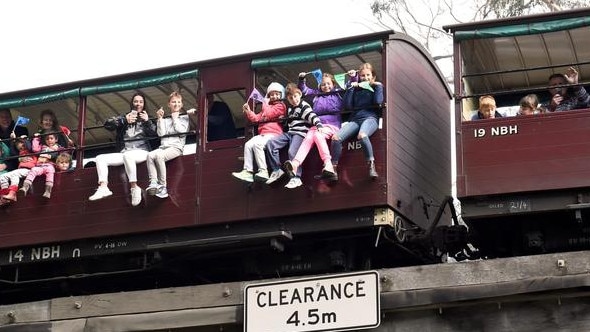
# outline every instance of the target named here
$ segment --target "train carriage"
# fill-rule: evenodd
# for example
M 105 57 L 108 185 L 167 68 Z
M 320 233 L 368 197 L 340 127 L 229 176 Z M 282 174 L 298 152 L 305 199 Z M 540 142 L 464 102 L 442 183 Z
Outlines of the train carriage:
M 0 108 L 9 108 L 14 116 L 30 117 L 29 131 L 34 133 L 41 109 L 53 109 L 61 123 L 71 128 L 77 145 L 75 170 L 57 174 L 51 200 L 41 198 L 42 180 L 35 181 L 32 193 L 0 209 L 0 303 L 52 296 L 259 278 L 439 262 L 449 247 L 443 238 L 454 238 L 459 248 L 464 229 L 453 222 L 453 208 L 448 204 L 451 188 L 450 91 L 436 65 L 424 49 L 407 36 L 390 31 L 204 61 L 0 95 Z M 272 185 L 257 183 L 245 184 L 232 177 L 230 173 L 241 169 L 244 143 L 255 134 L 254 126 L 246 121 L 240 108 L 254 88 L 264 92 L 271 82 L 296 82 L 298 73 L 317 69 L 339 75 L 366 62 L 371 62 L 386 90 L 379 130 L 371 137 L 379 178 L 370 180 L 359 141 L 346 142 L 340 165 L 340 181 L 333 185 L 315 177 L 322 167 L 314 149 L 303 165 L 303 186 L 291 190 L 283 188 L 286 179 Z M 97 201 L 87 200 L 96 187 L 97 177 L 93 162 L 97 154 L 114 151 L 114 135 L 101 126 L 106 118 L 127 112 L 131 95 L 138 91 L 145 93 L 151 117 L 159 106 L 166 106 L 168 93 L 177 90 L 183 94 L 185 109 L 196 107 L 199 111 L 191 117 L 184 155 L 168 163 L 168 199 L 144 195 L 141 205 L 132 208 L 124 167 L 110 167 L 109 183 L 113 196 Z M 140 187 L 147 186 L 147 174 L 144 164 L 138 164 Z
M 588 209 L 590 179 L 589 132 L 590 118 L 589 105 L 576 106 L 573 110 L 518 116 L 519 100 L 527 94 L 536 94 L 542 103 L 549 103 L 549 76 L 563 73 L 573 66 L 579 74 L 578 84 L 565 84 L 567 88 L 588 88 L 590 73 L 590 48 L 588 43 L 590 10 L 582 9 L 514 18 L 476 22 L 445 27 L 454 36 L 455 74 L 455 108 L 457 135 L 457 191 L 462 210 L 462 218 L 470 228 L 471 240 L 483 257 L 497 257 L 572 250 L 588 248 L 590 241 L 587 224 L 590 217 Z M 478 106 L 478 97 L 491 94 L 504 117 L 470 121 Z

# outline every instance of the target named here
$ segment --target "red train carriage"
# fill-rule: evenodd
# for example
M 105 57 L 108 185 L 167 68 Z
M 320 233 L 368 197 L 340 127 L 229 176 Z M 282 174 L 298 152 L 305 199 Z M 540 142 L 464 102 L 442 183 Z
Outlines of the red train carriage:
M 1 95 L 0 108 L 10 108 L 14 117 L 21 115 L 32 119 L 28 130 L 35 131 L 34 123 L 43 109 L 53 109 L 61 123 L 73 129 L 78 147 L 76 152 L 77 166 L 74 171 L 57 175 L 52 198 L 46 201 L 40 196 L 42 183 L 35 183 L 33 193 L 0 210 L 0 302 L 8 303 L 17 299 L 167 286 L 274 276 L 280 276 L 436 262 L 449 247 L 443 245 L 443 237 L 461 237 L 463 228 L 451 226 L 452 206 L 448 207 L 451 184 L 449 89 L 429 55 L 411 39 L 392 31 L 206 61 Z M 254 87 L 263 92 L 272 80 L 284 84 L 297 80 L 298 73 L 318 68 L 336 75 L 357 68 L 363 62 L 371 62 L 377 70 L 377 79 L 384 84 L 386 97 L 380 129 L 371 137 L 380 178 L 370 181 L 359 142 L 351 141 L 346 144 L 340 164 L 340 181 L 333 186 L 314 177 L 322 167 L 314 151 L 304 163 L 303 186 L 292 190 L 283 188 L 284 183 L 245 185 L 231 176 L 231 172 L 241 169 L 244 143 L 253 135 L 253 128 L 243 116 L 241 107 Z M 126 112 L 132 94 L 140 90 L 146 95 L 151 116 L 158 107 L 167 105 L 167 95 L 174 90 L 181 90 L 186 108 L 197 107 L 200 112 L 190 117 L 191 126 L 184 155 L 168 163 L 168 200 L 145 195 L 139 207 L 130 206 L 127 180 L 122 167 L 111 168 L 108 182 L 114 196 L 97 201 L 87 200 L 97 186 L 97 174 L 91 162 L 97 154 L 113 150 L 113 135 L 102 127 L 105 118 Z M 208 120 L 214 103 L 225 103 L 231 114 L 223 125 Z M 139 185 L 145 189 L 147 182 L 145 165 L 139 164 Z M 222 137 L 216 134 L 219 125 L 230 127 L 229 134 Z
M 463 220 L 468 224 L 474 245 L 487 257 L 507 256 L 588 248 L 590 241 L 588 230 L 590 193 L 590 166 L 589 143 L 590 113 L 588 109 L 553 112 L 524 116 L 515 116 L 521 98 L 530 93 L 537 94 L 543 103 L 549 102 L 549 76 L 556 73 L 565 73 L 572 65 L 579 73 L 578 83 L 569 87 L 588 87 L 590 72 L 590 46 L 587 42 L 590 32 L 588 25 L 590 11 L 586 9 L 507 19 L 486 21 L 445 27 L 454 34 L 457 146 L 457 193 L 461 203 Z M 494 95 L 499 110 L 507 114 L 503 118 L 469 121 L 477 108 L 477 98 L 483 95 Z

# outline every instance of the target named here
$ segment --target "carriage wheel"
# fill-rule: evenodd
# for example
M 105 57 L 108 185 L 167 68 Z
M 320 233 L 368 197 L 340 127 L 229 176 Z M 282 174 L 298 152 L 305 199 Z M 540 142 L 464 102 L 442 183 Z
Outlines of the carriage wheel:
M 394 219 L 393 226 L 395 237 L 398 242 L 403 243 L 404 243 L 407 237 L 407 230 L 405 227 L 405 223 L 403 219 L 399 216 L 396 216 Z

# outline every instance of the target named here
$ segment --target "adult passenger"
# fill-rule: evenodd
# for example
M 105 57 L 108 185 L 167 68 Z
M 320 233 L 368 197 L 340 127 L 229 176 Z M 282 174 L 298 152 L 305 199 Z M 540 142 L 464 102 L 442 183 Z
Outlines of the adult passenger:
M 39 132 L 45 131 L 46 132 L 52 132 L 58 134 L 58 144 L 65 148 L 70 148 L 74 147 L 74 143 L 69 136 L 71 132 L 70 129 L 65 126 L 59 124 L 58 120 L 54 112 L 50 109 L 46 109 L 41 112 L 39 120 Z
M 563 111 L 586 108 L 590 107 L 590 96 L 583 86 L 575 86 L 570 88 L 564 87 L 553 87 L 549 89 L 551 100 L 544 106 L 549 112 Z M 578 73 L 573 67 L 569 67 L 565 74 L 558 73 L 554 74 L 549 77 L 549 86 L 555 86 L 567 84 L 578 84 Z
M 93 195 L 89 197 L 90 201 L 98 200 L 112 195 L 108 187 L 108 167 L 124 165 L 130 186 L 131 200 L 132 207 L 139 205 L 142 199 L 142 190 L 137 184 L 137 163 L 145 162 L 151 149 L 149 141 L 157 136 L 155 123 L 150 120 L 145 105 L 146 97 L 140 93 L 135 93 L 132 98 L 130 105 L 131 111 L 124 115 L 117 116 L 110 118 L 105 122 L 104 127 L 108 130 L 116 130 L 116 138 L 117 146 L 120 151 L 115 153 L 101 154 L 96 157 L 96 166 L 99 187 Z

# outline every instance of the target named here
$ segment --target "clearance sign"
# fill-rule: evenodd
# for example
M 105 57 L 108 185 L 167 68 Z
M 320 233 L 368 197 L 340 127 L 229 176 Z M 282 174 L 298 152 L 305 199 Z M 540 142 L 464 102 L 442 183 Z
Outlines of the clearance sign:
M 244 332 L 293 332 L 358 330 L 378 327 L 380 323 L 379 278 L 377 271 L 365 271 L 363 272 L 342 274 L 247 285 L 245 289 L 244 310 Z

